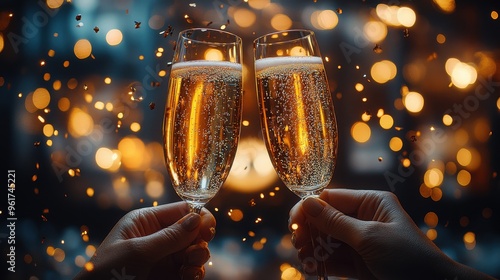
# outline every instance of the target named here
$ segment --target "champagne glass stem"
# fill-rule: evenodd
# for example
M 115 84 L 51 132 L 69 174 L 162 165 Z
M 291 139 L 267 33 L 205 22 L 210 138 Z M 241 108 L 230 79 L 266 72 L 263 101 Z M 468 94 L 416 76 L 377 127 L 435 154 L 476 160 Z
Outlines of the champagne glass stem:
M 316 261 L 316 265 L 317 279 L 320 280 L 328 280 L 328 276 L 326 266 L 325 260 L 325 256 L 320 254 L 321 248 L 320 250 L 318 246 L 322 246 L 321 241 L 321 233 L 319 232 L 317 236 L 316 235 L 318 243 L 316 245 L 315 239 L 315 235 L 313 234 L 311 225 L 308 223 L 309 230 L 311 237 L 312 244 L 315 256 Z M 317 256 L 316 252 L 318 252 Z
M 317 234 L 312 230 L 312 225 L 309 223 L 307 223 L 311 239 L 313 251 L 313 255 L 315 259 L 316 263 L 316 267 L 317 277 L 318 280 L 328 280 L 328 277 L 326 264 L 325 260 L 327 259 L 326 255 L 322 254 L 321 255 L 322 248 L 321 250 L 321 246 L 323 246 L 322 241 L 322 236 L 321 231 L 318 231 Z M 304 199 L 310 196 L 316 196 L 317 198 L 317 195 L 312 194 L 302 198 Z
M 194 204 L 189 204 L 190 212 L 193 213 L 200 214 L 203 207 L 202 205 Z

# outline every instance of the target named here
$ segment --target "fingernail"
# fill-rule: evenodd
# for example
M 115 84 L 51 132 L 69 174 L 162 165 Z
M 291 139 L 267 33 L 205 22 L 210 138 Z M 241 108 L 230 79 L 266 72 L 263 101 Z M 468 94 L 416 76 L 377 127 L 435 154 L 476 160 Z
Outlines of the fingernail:
M 188 231 L 192 231 L 198 227 L 198 226 L 201 222 L 201 217 L 199 214 L 191 213 L 189 214 L 188 214 L 182 222 L 181 224 L 184 230 Z
M 305 199 L 302 205 L 303 208 L 307 214 L 312 215 L 310 216 L 316 217 L 321 213 L 324 208 L 324 206 L 320 203 L 318 199 L 310 197 Z

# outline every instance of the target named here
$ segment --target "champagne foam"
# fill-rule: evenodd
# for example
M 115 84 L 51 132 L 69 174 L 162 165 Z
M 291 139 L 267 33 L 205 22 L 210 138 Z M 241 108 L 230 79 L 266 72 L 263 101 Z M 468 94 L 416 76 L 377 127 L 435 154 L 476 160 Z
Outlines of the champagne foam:
M 185 68 L 196 67 L 227 67 L 232 68 L 235 70 L 241 71 L 242 69 L 242 65 L 238 63 L 223 61 L 219 61 L 199 60 L 195 60 L 193 61 L 187 61 L 174 63 L 172 66 L 172 70 Z
M 289 64 L 321 64 L 322 62 L 321 57 L 313 56 L 285 56 L 283 57 L 275 57 L 265 58 L 259 59 L 255 61 L 255 71 L 259 71 L 266 68 Z

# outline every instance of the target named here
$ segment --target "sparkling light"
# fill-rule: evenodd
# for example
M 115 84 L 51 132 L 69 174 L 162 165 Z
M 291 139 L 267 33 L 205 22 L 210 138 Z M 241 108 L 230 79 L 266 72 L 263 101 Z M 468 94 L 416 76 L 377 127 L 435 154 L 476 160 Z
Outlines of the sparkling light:
M 469 232 L 465 233 L 463 238 L 464 244 L 466 248 L 466 249 L 471 250 L 475 248 L 476 242 L 476 238 L 474 233 L 472 232 Z
M 471 151 L 465 148 L 461 148 L 457 153 L 456 157 L 459 164 L 463 166 L 467 166 L 471 163 L 472 159 L 472 155 Z
M 423 108 L 424 104 L 424 99 L 420 93 L 416 92 L 408 92 L 403 98 L 403 103 L 405 107 L 409 112 L 416 113 L 420 112 Z
M 444 44 L 446 42 L 446 38 L 445 35 L 441 34 L 438 34 L 436 37 L 436 41 L 440 44 Z
M 271 26 L 276 30 L 284 30 L 289 29 L 292 25 L 292 21 L 287 15 L 283 14 L 277 14 L 273 16 L 271 20 Z
M 60 7 L 63 4 L 64 0 L 47 0 L 46 3 L 48 7 L 52 9 L 56 9 Z
M 414 11 L 411 8 L 407 7 L 400 7 L 397 11 L 397 19 L 399 23 L 405 27 L 411 27 L 415 24 L 416 20 L 416 15 Z
M 356 122 L 351 128 L 351 135 L 356 142 L 363 143 L 367 142 L 370 139 L 371 135 L 371 130 L 369 126 L 366 123 L 362 122 Z
M 50 124 L 46 124 L 45 126 L 44 124 L 43 130 L 43 134 L 47 137 L 51 137 L 53 135 L 54 131 L 54 127 Z
M 424 221 L 429 227 L 434 228 L 437 226 L 438 222 L 438 217 L 436 213 L 432 212 L 428 212 L 424 217 Z
M 460 170 L 457 174 L 457 180 L 458 184 L 464 187 L 468 186 L 470 183 L 472 178 L 471 173 L 466 170 Z
M 455 0 L 433 0 L 441 10 L 442 11 L 446 13 L 452 13 L 455 9 Z
M 337 25 L 339 21 L 337 14 L 334 11 L 330 10 L 324 10 L 322 11 L 321 11 L 317 14 L 312 13 L 314 14 L 311 16 L 311 22 L 317 23 L 312 25 L 316 26 L 320 28 L 317 29 L 324 30 L 334 29 Z M 318 15 L 316 16 L 313 19 L 313 15 Z
M 4 48 L 4 42 L 3 33 L 0 32 L 0 54 Z
M 123 38 L 123 35 L 121 31 L 117 29 L 112 29 L 108 31 L 106 35 L 106 42 L 111 46 L 115 46 L 121 43 Z
M 452 124 L 453 120 L 453 119 L 450 115 L 446 114 L 444 114 L 442 120 L 443 124 L 447 125 L 445 126 L 450 126 Z
M 36 108 L 40 109 L 44 109 L 45 108 L 49 105 L 50 101 L 50 94 L 47 89 L 43 88 L 37 88 L 33 93 L 32 100 L 33 98 L 33 104 Z
M 206 60 L 219 61 L 223 60 L 223 55 L 221 51 L 217 49 L 216 49 L 211 48 L 206 50 L 204 56 Z
M 68 132 L 74 137 L 79 138 L 77 137 L 88 136 L 92 132 L 94 127 L 94 123 L 93 119 L 89 114 L 78 108 L 73 108 L 69 115 L 68 128 Z
M 370 73 L 373 79 L 374 80 L 378 83 L 383 84 L 387 82 L 395 77 L 397 73 L 397 68 L 395 64 L 391 61 L 387 60 L 382 60 L 382 61 L 374 63 L 372 67 L 371 68 Z
M 386 114 L 382 116 L 379 121 L 380 125 L 383 129 L 389 129 L 393 126 L 394 122 L 393 118 L 389 115 Z
M 257 17 L 256 16 L 254 12 L 248 9 L 242 8 L 238 8 L 234 13 L 234 22 L 239 26 L 243 28 L 247 28 L 251 26 L 255 23 Z
M 267 187 L 278 179 L 270 159 L 267 150 L 263 141 L 256 138 L 244 138 L 240 140 L 232 167 L 226 181 L 228 187 L 241 192 L 257 192 Z
M 424 182 L 427 187 L 432 188 L 439 186 L 442 184 L 444 178 L 443 174 L 441 170 L 437 168 L 432 168 L 428 170 L 427 170 L 424 175 Z
M 121 155 L 122 164 L 127 168 L 133 170 L 139 170 L 146 166 L 148 159 L 143 156 L 146 154 L 145 144 L 137 137 L 128 136 L 123 138 L 118 145 L 118 150 L 120 151 Z
M 459 88 L 465 88 L 469 85 L 475 83 L 478 75 L 477 71 L 474 67 L 455 58 L 449 58 L 445 64 L 445 69 L 448 74 L 451 78 L 452 84 Z
M 492 11 L 491 14 L 490 13 L 492 19 L 494 20 L 498 19 L 499 15 L 497 11 Z
M 376 7 L 376 13 L 379 18 L 385 23 L 389 25 L 396 26 L 400 26 L 397 15 L 399 8 L 398 6 L 389 6 L 385 4 L 378 4 Z
M 114 171 L 118 169 L 121 163 L 120 162 L 121 158 L 120 154 L 121 153 L 116 150 L 112 150 L 103 146 L 96 151 L 95 158 L 97 164 L 100 168 L 105 169 L 112 171 Z
M 397 137 L 392 137 L 389 143 L 389 146 L 392 151 L 396 152 L 401 150 L 403 146 L 403 142 L 402 142 L 401 138 Z
M 74 53 L 76 57 L 80 59 L 84 59 L 90 56 L 92 51 L 92 46 L 90 42 L 86 39 L 81 39 L 77 41 L 74 46 Z
M 363 32 L 366 39 L 367 39 L 373 43 L 378 43 L 385 39 L 387 35 L 388 29 L 387 31 L 387 26 L 383 22 L 377 21 L 369 21 L 364 25 L 363 30 Z
M 259 10 L 261 10 L 267 7 L 271 4 L 271 1 L 269 0 L 250 0 L 249 2 L 248 0 L 248 5 L 253 8 Z

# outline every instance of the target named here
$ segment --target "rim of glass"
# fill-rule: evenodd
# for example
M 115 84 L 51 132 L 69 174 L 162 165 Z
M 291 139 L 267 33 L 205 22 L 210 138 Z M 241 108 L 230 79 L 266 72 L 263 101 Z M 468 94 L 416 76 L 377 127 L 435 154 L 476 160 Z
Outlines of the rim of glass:
M 190 40 L 194 42 L 206 43 L 215 44 L 241 44 L 242 40 L 239 36 L 233 33 L 223 30 L 216 29 L 212 28 L 203 28 L 199 27 L 201 28 L 191 28 L 180 31 L 179 36 L 186 39 Z M 193 32 L 194 31 L 204 32 L 208 31 L 215 32 L 223 34 L 225 34 L 235 39 L 233 40 L 228 39 L 227 41 L 216 41 L 204 40 L 193 38 L 187 36 L 185 35 L 189 32 Z
M 312 30 L 306 29 L 292 29 L 288 30 L 277 31 L 269 33 L 268 33 L 258 37 L 254 40 L 254 44 L 264 45 L 273 44 L 278 44 L 287 43 L 295 41 L 300 40 L 309 36 L 314 36 L 315 34 L 316 33 Z M 305 35 L 298 37 L 284 40 L 268 42 L 262 42 L 263 38 L 272 36 L 277 34 L 290 33 L 301 33 L 301 31 Z

